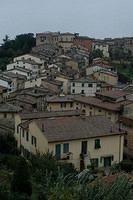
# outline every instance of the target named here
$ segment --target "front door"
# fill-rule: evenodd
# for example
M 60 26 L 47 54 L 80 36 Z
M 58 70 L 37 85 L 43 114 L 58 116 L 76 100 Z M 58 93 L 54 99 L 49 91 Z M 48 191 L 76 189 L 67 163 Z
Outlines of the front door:
M 111 164 L 112 157 L 105 157 L 104 160 L 104 167 L 108 167 L 112 165 Z
M 60 160 L 61 158 L 61 144 L 56 144 L 55 151 L 55 155 L 57 160 Z

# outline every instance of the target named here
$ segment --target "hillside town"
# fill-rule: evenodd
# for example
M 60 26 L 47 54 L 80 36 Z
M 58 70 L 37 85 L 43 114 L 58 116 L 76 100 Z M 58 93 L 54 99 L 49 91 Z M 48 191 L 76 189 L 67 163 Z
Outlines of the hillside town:
M 94 39 L 87 36 L 82 36 L 78 33 L 63 32 L 44 32 L 35 34 L 36 43 L 28 53 L 22 54 L 15 57 L 10 61 L 0 73 L 0 135 L 8 135 L 9 133 L 15 137 L 16 143 L 16 147 L 20 150 L 20 154 L 28 159 L 33 155 L 52 153 L 55 159 L 60 163 L 72 164 L 76 170 L 81 171 L 88 169 L 88 165 L 97 168 L 103 168 L 105 175 L 109 174 L 111 167 L 124 161 L 129 161 L 133 164 L 133 79 L 127 79 L 121 75 L 117 66 L 122 63 L 129 64 L 128 58 L 124 59 L 119 58 L 120 54 L 116 56 L 116 51 L 120 50 L 126 55 L 133 57 L 133 37 L 117 38 Z
M 14 58 L 6 67 L 5 71 L 1 72 L 0 77 L 0 118 L 7 122 L 2 125 L 2 129 L 6 130 L 5 126 L 10 120 L 14 125 L 14 134 L 22 154 L 37 153 L 35 152 L 45 153 L 49 150 L 53 152 L 56 157 L 60 160 L 66 158 L 67 162 L 72 162 L 76 168 L 80 169 L 80 154 L 83 154 L 84 165 L 87 166 L 91 161 L 95 162 L 97 166 L 111 166 L 112 163 L 119 163 L 124 157 L 133 159 L 133 136 L 130 125 L 133 117 L 133 82 L 124 84 L 119 81 L 117 70 L 109 61 L 109 48 L 115 48 L 123 43 L 123 48 L 126 52 L 130 51 L 133 56 L 133 38 L 99 40 L 95 40 L 85 36 L 81 36 L 77 33 L 44 32 L 36 34 L 36 46 L 32 48 L 31 52 Z M 90 56 L 93 50 L 99 50 L 104 56 L 94 58 L 90 63 Z

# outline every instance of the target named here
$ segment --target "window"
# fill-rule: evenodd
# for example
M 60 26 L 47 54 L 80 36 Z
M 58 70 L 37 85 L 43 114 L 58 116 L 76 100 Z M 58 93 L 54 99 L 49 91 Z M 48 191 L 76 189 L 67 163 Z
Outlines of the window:
M 75 93 L 75 89 L 73 89 L 72 91 L 73 95 Z
M 98 168 L 98 161 L 99 163 L 98 158 L 94 158 L 89 161 L 91 161 L 91 165 L 94 167 Z
M 97 87 L 101 87 L 101 84 L 97 84 Z
M 99 88 L 98 90 L 97 88 L 96 92 L 100 92 Z
M 69 151 L 69 143 L 64 143 L 63 146 L 63 153 L 68 153 Z
M 83 154 L 87 154 L 87 141 L 82 141 L 81 148 L 81 153 Z
M 100 139 L 96 139 L 95 142 L 95 149 L 97 149 L 101 148 Z
M 85 109 L 83 109 L 82 112 L 84 115 L 86 113 Z
M 82 87 L 84 87 L 84 83 L 82 83 Z
M 56 144 L 55 147 L 55 155 L 57 160 L 60 160 L 61 158 L 61 144 Z
M 124 139 L 124 146 L 127 147 L 128 141 L 127 143 L 127 139 Z
M 71 102 L 70 105 L 71 109 L 73 106 L 73 102 Z
M 36 148 L 37 145 L 37 142 L 36 137 L 32 136 L 31 140 L 32 146 L 33 144 Z
M 88 84 L 88 87 L 92 87 L 94 85 L 92 84 Z
M 100 108 L 98 111 L 101 112 Z
M 27 130 L 26 135 L 26 140 L 29 141 L 29 134 Z
M 81 94 L 84 94 L 84 90 L 81 90 Z
M 41 42 L 44 42 L 45 37 L 42 36 L 40 39 Z
M 7 114 L 5 112 L 4 114 L 4 118 L 7 118 Z
M 60 106 L 62 109 L 63 107 L 66 108 L 66 103 L 61 103 Z
M 72 83 L 72 86 L 75 87 L 75 83 Z

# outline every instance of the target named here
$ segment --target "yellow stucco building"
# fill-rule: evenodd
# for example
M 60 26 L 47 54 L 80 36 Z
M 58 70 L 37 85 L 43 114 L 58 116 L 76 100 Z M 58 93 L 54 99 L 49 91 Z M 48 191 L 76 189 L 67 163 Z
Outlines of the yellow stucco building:
M 101 116 L 85 117 L 81 116 L 63 117 L 57 117 L 38 119 L 30 120 L 26 121 L 26 120 L 21 121 L 21 117 L 18 115 L 16 115 L 15 122 L 15 136 L 18 143 L 18 147 L 20 147 L 23 154 L 29 154 L 31 153 L 36 154 L 37 152 L 44 153 L 48 151 L 53 152 L 53 154 L 58 160 L 73 163 L 76 168 L 79 169 L 81 168 L 81 160 L 83 161 L 85 169 L 91 163 L 95 164 L 96 167 L 109 166 L 115 163 L 119 163 L 123 158 L 123 134 L 110 120 L 106 118 Z

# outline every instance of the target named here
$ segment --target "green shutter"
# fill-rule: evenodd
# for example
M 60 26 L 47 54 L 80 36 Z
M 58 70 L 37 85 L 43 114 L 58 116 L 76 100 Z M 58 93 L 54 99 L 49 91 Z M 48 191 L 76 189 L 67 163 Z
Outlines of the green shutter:
M 55 149 L 55 155 L 57 160 L 60 160 L 61 158 L 61 144 L 56 144 Z
M 96 139 L 95 142 L 95 149 L 97 149 L 101 148 L 100 141 L 100 139 Z
M 64 143 L 63 146 L 63 153 L 68 153 L 69 151 L 69 143 Z

